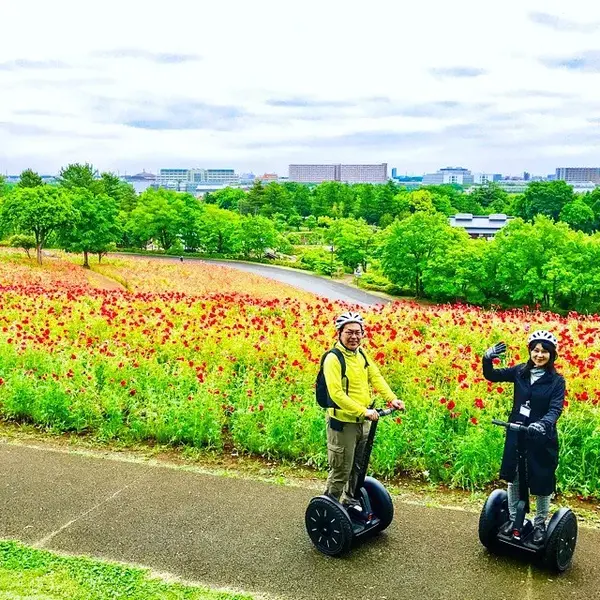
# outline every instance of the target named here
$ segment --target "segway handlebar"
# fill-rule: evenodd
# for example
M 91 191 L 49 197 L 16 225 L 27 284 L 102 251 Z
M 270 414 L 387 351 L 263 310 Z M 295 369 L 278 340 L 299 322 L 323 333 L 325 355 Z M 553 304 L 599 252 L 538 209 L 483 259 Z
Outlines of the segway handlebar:
M 492 419 L 492 424 L 505 427 L 506 428 L 515 431 L 528 432 L 528 427 L 523 425 L 519 423 L 511 423 L 503 421 L 496 419 Z
M 399 409 L 392 407 L 389 408 L 385 409 L 376 409 L 376 410 L 380 417 L 389 415 Z

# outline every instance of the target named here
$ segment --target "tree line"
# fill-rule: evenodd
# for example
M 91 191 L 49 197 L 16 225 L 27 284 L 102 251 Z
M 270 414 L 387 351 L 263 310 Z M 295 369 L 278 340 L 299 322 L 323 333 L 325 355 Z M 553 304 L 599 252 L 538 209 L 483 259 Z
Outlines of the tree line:
M 379 186 L 365 184 L 349 185 L 331 181 L 314 186 L 258 182 L 248 191 L 229 187 L 197 199 L 192 194 L 149 188 L 138 196 L 132 186 L 110 173 L 97 173 L 90 164 L 73 164 L 61 169 L 56 186 L 46 184 L 31 170 L 24 171 L 18 184 L 10 187 L 0 180 L 0 234 L 14 246 L 36 250 L 38 262 L 42 262 L 42 249 L 48 245 L 83 254 L 83 265 L 89 267 L 89 254 L 97 254 L 99 259 L 112 249 L 145 249 L 152 245 L 173 255 L 187 252 L 245 258 L 262 257 L 266 249 L 297 256 L 296 265 L 330 275 L 341 268 L 351 272 L 359 263 L 365 273 L 361 284 L 437 301 L 465 301 L 478 304 L 528 305 L 567 310 L 596 311 L 600 305 L 600 277 L 594 273 L 600 243 L 600 189 L 578 197 L 565 182 L 533 182 L 525 193 L 511 196 L 494 184 L 481 186 L 468 193 L 456 186 L 429 186 L 411 191 L 390 182 Z M 449 226 L 447 217 L 460 211 L 476 214 L 504 213 L 516 216 L 492 241 L 471 239 L 462 229 Z

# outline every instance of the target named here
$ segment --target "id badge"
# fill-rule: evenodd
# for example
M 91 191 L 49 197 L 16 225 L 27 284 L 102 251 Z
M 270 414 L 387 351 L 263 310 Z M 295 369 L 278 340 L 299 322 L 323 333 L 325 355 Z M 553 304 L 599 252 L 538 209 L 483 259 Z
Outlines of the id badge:
M 525 417 L 526 418 L 528 418 L 530 414 L 531 410 L 530 406 L 528 401 L 526 404 L 520 406 L 519 413 Z

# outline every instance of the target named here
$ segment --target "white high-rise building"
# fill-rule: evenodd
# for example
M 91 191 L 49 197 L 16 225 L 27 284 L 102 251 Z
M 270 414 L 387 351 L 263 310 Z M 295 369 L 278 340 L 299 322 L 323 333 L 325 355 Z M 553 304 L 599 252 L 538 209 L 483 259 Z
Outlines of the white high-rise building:
M 387 170 L 387 163 L 380 164 L 356 164 L 352 165 L 336 164 L 289 164 L 289 181 L 305 183 L 319 183 L 327 181 L 338 181 L 348 183 L 386 183 L 388 179 Z

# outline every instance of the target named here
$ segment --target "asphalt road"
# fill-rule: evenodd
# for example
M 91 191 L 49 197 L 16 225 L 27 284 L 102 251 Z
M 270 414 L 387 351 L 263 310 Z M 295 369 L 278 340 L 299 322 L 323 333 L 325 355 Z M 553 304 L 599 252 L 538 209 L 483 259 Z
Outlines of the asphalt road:
M 559 577 L 515 559 L 493 556 L 483 549 L 477 538 L 478 515 L 464 511 L 424 507 L 395 500 L 396 518 L 386 533 L 356 548 L 345 559 L 323 557 L 312 546 L 303 527 L 304 510 L 314 491 L 238 478 L 214 476 L 171 467 L 115 460 L 114 455 L 99 457 L 0 442 L 0 537 L 16 539 L 47 549 L 139 564 L 212 586 L 230 587 L 292 600 L 402 599 L 451 600 L 555 600 L 600 598 L 600 531 L 581 528 L 573 569 Z

